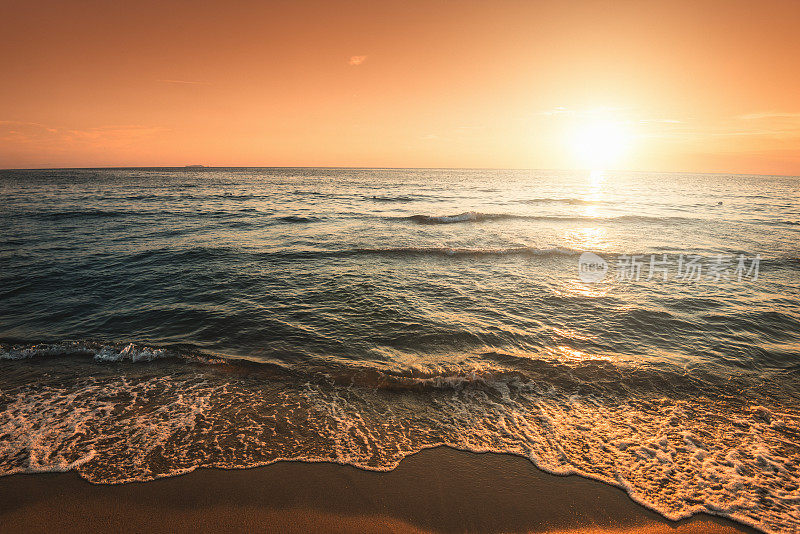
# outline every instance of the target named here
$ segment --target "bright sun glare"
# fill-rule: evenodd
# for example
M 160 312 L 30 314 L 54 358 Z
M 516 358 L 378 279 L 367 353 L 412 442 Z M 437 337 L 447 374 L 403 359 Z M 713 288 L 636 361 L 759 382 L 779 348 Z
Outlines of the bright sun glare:
M 577 125 L 570 135 L 569 142 L 571 146 L 575 163 L 582 167 L 595 170 L 602 170 L 619 165 L 624 157 L 629 151 L 633 138 L 630 130 L 621 123 L 608 120 L 597 120 Z

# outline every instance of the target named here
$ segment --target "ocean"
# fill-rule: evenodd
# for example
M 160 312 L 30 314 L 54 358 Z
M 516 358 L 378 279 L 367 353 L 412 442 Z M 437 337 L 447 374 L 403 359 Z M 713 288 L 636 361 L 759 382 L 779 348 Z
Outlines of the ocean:
M 140 168 L 138 169 L 0 170 L 0 474 L 74 470 L 94 484 L 146 481 L 203 467 L 244 468 L 286 460 L 338 462 L 372 470 L 391 470 L 406 456 L 433 446 L 521 455 L 552 474 L 578 474 L 623 488 L 635 500 L 673 520 L 701 512 L 729 517 L 772 533 L 800 531 L 800 181 L 798 177 L 507 170 L 371 169 Z

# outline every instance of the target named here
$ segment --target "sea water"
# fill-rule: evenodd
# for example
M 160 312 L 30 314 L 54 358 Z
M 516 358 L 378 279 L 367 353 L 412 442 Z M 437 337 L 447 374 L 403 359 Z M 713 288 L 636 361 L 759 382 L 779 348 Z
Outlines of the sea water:
M 520 454 L 550 473 L 584 475 L 624 488 L 633 499 L 675 520 L 701 511 L 726 516 L 771 532 L 800 530 L 800 178 L 792 177 L 510 170 L 151 168 L 0 171 L 0 474 L 73 469 L 93 483 L 144 481 L 206 467 L 249 467 L 283 460 L 330 461 L 387 471 L 411 453 L 436 445 Z

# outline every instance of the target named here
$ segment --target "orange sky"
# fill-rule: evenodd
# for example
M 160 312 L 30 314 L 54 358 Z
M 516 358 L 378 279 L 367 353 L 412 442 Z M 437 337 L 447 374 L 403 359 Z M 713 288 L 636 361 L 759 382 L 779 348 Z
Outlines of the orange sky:
M 213 165 L 218 166 L 351 166 L 582 168 L 592 164 L 576 155 L 575 139 L 595 122 L 624 129 L 624 149 L 603 164 L 609 168 L 639 170 L 800 174 L 800 1 L 635 1 L 415 2 L 95 1 L 0 0 L 0 167 Z

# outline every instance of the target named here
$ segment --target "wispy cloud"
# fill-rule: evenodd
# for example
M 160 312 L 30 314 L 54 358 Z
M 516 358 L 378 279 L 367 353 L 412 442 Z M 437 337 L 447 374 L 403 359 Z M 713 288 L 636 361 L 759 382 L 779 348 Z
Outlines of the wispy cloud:
M 560 106 L 554 108 L 546 110 L 541 111 L 536 114 L 541 115 L 548 116 L 561 115 L 571 115 L 576 112 L 567 108 Z
M 770 111 L 768 112 L 758 112 L 740 115 L 733 117 L 720 127 L 720 131 L 716 131 L 713 135 L 724 136 L 765 136 L 781 138 L 795 138 L 800 136 L 800 112 L 782 112 Z
M 167 79 L 159 79 L 158 82 L 170 84 L 189 85 L 211 85 L 210 82 L 189 80 Z
M 762 120 L 768 119 L 771 120 L 775 119 L 780 120 L 800 120 L 800 112 L 760 112 L 756 113 L 745 114 L 735 117 L 738 119 L 747 121 Z
M 366 60 L 368 56 L 364 55 L 355 55 L 350 57 L 348 64 L 351 66 L 358 66 L 362 64 Z
M 94 140 L 123 140 L 135 139 L 149 136 L 167 130 L 161 127 L 157 127 L 138 125 L 119 125 L 117 126 L 111 126 L 97 127 L 85 129 L 73 129 L 65 130 L 65 133 L 72 136 L 77 139 Z
M 111 146 L 121 146 L 129 144 L 167 130 L 161 127 L 141 125 L 117 125 L 83 128 L 65 128 L 53 127 L 35 122 L 0 120 L 0 140 L 19 146 L 38 146 L 51 149 L 80 145 Z
M 788 112 L 760 112 L 705 120 L 687 119 L 679 121 L 668 120 L 652 121 L 654 120 L 639 121 L 644 125 L 649 124 L 652 128 L 643 136 L 681 141 L 699 142 L 703 140 L 733 138 L 768 138 L 778 142 L 785 142 L 800 137 L 800 113 Z
M 0 120 L 0 127 L 5 127 L 7 128 L 16 126 L 24 128 L 29 127 L 40 128 L 47 131 L 56 133 L 57 129 L 48 127 L 42 124 L 34 122 L 17 121 L 7 120 Z

